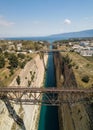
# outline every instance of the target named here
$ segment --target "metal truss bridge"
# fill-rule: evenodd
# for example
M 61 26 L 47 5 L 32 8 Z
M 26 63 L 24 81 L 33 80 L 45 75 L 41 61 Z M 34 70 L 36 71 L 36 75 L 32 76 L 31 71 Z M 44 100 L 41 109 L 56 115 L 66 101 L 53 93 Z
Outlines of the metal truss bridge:
M 48 54 L 61 52 L 66 52 L 66 50 L 62 50 L 61 48 L 61 50 L 57 49 L 48 49 L 44 50 L 40 50 L 41 53 L 48 53 Z
M 38 105 L 42 104 L 43 105 L 47 105 L 58 106 L 63 104 L 66 103 L 74 104 L 75 103 L 91 103 L 93 100 L 93 88 L 87 89 L 68 88 L 62 88 L 62 89 L 50 87 L 48 88 L 22 88 L 15 87 L 11 88 L 0 88 L 0 99 L 3 100 L 7 97 L 10 101 L 18 104 L 20 103 L 30 105 Z

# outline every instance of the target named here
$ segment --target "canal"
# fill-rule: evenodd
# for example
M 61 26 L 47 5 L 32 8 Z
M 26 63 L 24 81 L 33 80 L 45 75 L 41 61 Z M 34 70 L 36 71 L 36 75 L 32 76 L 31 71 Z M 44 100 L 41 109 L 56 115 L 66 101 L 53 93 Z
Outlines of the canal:
M 54 106 L 43 106 L 42 104 L 41 108 L 40 117 L 38 130 L 59 130 L 59 126 L 58 115 L 58 107 Z M 46 77 L 45 83 L 45 87 L 52 87 L 56 86 L 56 81 L 54 68 L 53 55 L 52 53 L 51 55 L 49 55 L 47 68 Z M 49 47 L 52 48 L 52 46 Z

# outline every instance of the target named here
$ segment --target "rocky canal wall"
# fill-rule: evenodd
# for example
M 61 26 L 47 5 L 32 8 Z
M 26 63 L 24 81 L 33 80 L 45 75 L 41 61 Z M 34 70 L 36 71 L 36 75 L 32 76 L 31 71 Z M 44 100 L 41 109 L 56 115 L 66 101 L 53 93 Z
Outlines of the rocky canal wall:
M 59 116 L 58 114 L 59 118 L 59 122 L 60 130 L 92 130 L 93 128 L 92 129 L 90 118 L 85 105 L 79 103 L 71 104 L 67 103 L 69 104 L 64 104 L 59 107 L 58 110 Z M 55 55 L 54 53 L 54 60 L 56 75 L 56 81 L 57 87 L 61 88 L 64 87 L 77 87 L 77 85 L 76 80 L 74 75 L 73 70 L 70 65 L 67 59 L 64 58 L 60 53 L 56 53 Z M 59 97 L 60 99 L 62 98 L 60 97 Z
M 7 99 L 5 100 L 0 100 L 0 130 L 37 130 L 38 128 L 38 123 L 40 110 L 40 106 L 36 105 L 22 105 L 14 104 L 10 103 Z M 44 76 L 45 71 L 42 60 L 40 58 L 38 54 L 34 59 L 28 62 L 23 70 L 18 74 L 20 77 L 20 82 L 21 80 L 19 87 L 39 87 L 43 86 Z M 14 77 L 16 78 L 11 82 L 10 87 L 14 86 L 18 86 L 16 79 L 18 77 Z M 44 57 L 45 64 L 47 64 L 47 61 L 48 57 L 46 54 Z

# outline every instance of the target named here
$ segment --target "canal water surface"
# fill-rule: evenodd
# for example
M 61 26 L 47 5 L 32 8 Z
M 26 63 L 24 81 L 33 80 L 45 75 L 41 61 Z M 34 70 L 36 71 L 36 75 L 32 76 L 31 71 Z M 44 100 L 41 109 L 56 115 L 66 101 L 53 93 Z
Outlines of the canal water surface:
M 41 108 L 40 117 L 38 130 L 59 130 L 58 114 L 58 107 L 54 106 L 43 106 L 42 104 Z M 46 78 L 45 83 L 45 87 L 52 87 L 56 86 L 55 72 L 54 69 L 53 55 L 51 55 L 53 54 L 49 55 L 47 69 Z M 52 47 L 51 45 L 50 47 Z

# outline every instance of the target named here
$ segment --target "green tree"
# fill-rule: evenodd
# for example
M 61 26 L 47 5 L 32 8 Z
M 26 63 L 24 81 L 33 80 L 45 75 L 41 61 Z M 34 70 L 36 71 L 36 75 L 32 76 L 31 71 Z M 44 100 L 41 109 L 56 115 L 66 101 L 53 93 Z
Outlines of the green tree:
M 22 61 L 24 62 L 19 62 L 19 65 L 22 70 L 25 66 L 26 64 L 26 61 Z
M 5 65 L 5 60 L 3 56 L 1 54 L 0 59 L 0 68 L 3 68 Z
M 17 68 L 18 66 L 18 59 L 16 55 L 15 54 L 11 54 L 8 59 L 9 59 L 9 63 L 12 69 L 13 68 Z
M 89 81 L 89 76 L 86 75 L 82 77 L 82 81 L 86 83 L 90 82 Z
M 4 54 L 5 57 L 8 58 L 10 54 L 8 53 L 10 52 L 5 51 Z
M 20 82 L 20 76 L 18 75 L 16 79 L 17 84 L 20 85 L 21 80 Z
M 25 54 L 19 53 L 18 56 L 18 58 L 24 59 L 25 58 Z

